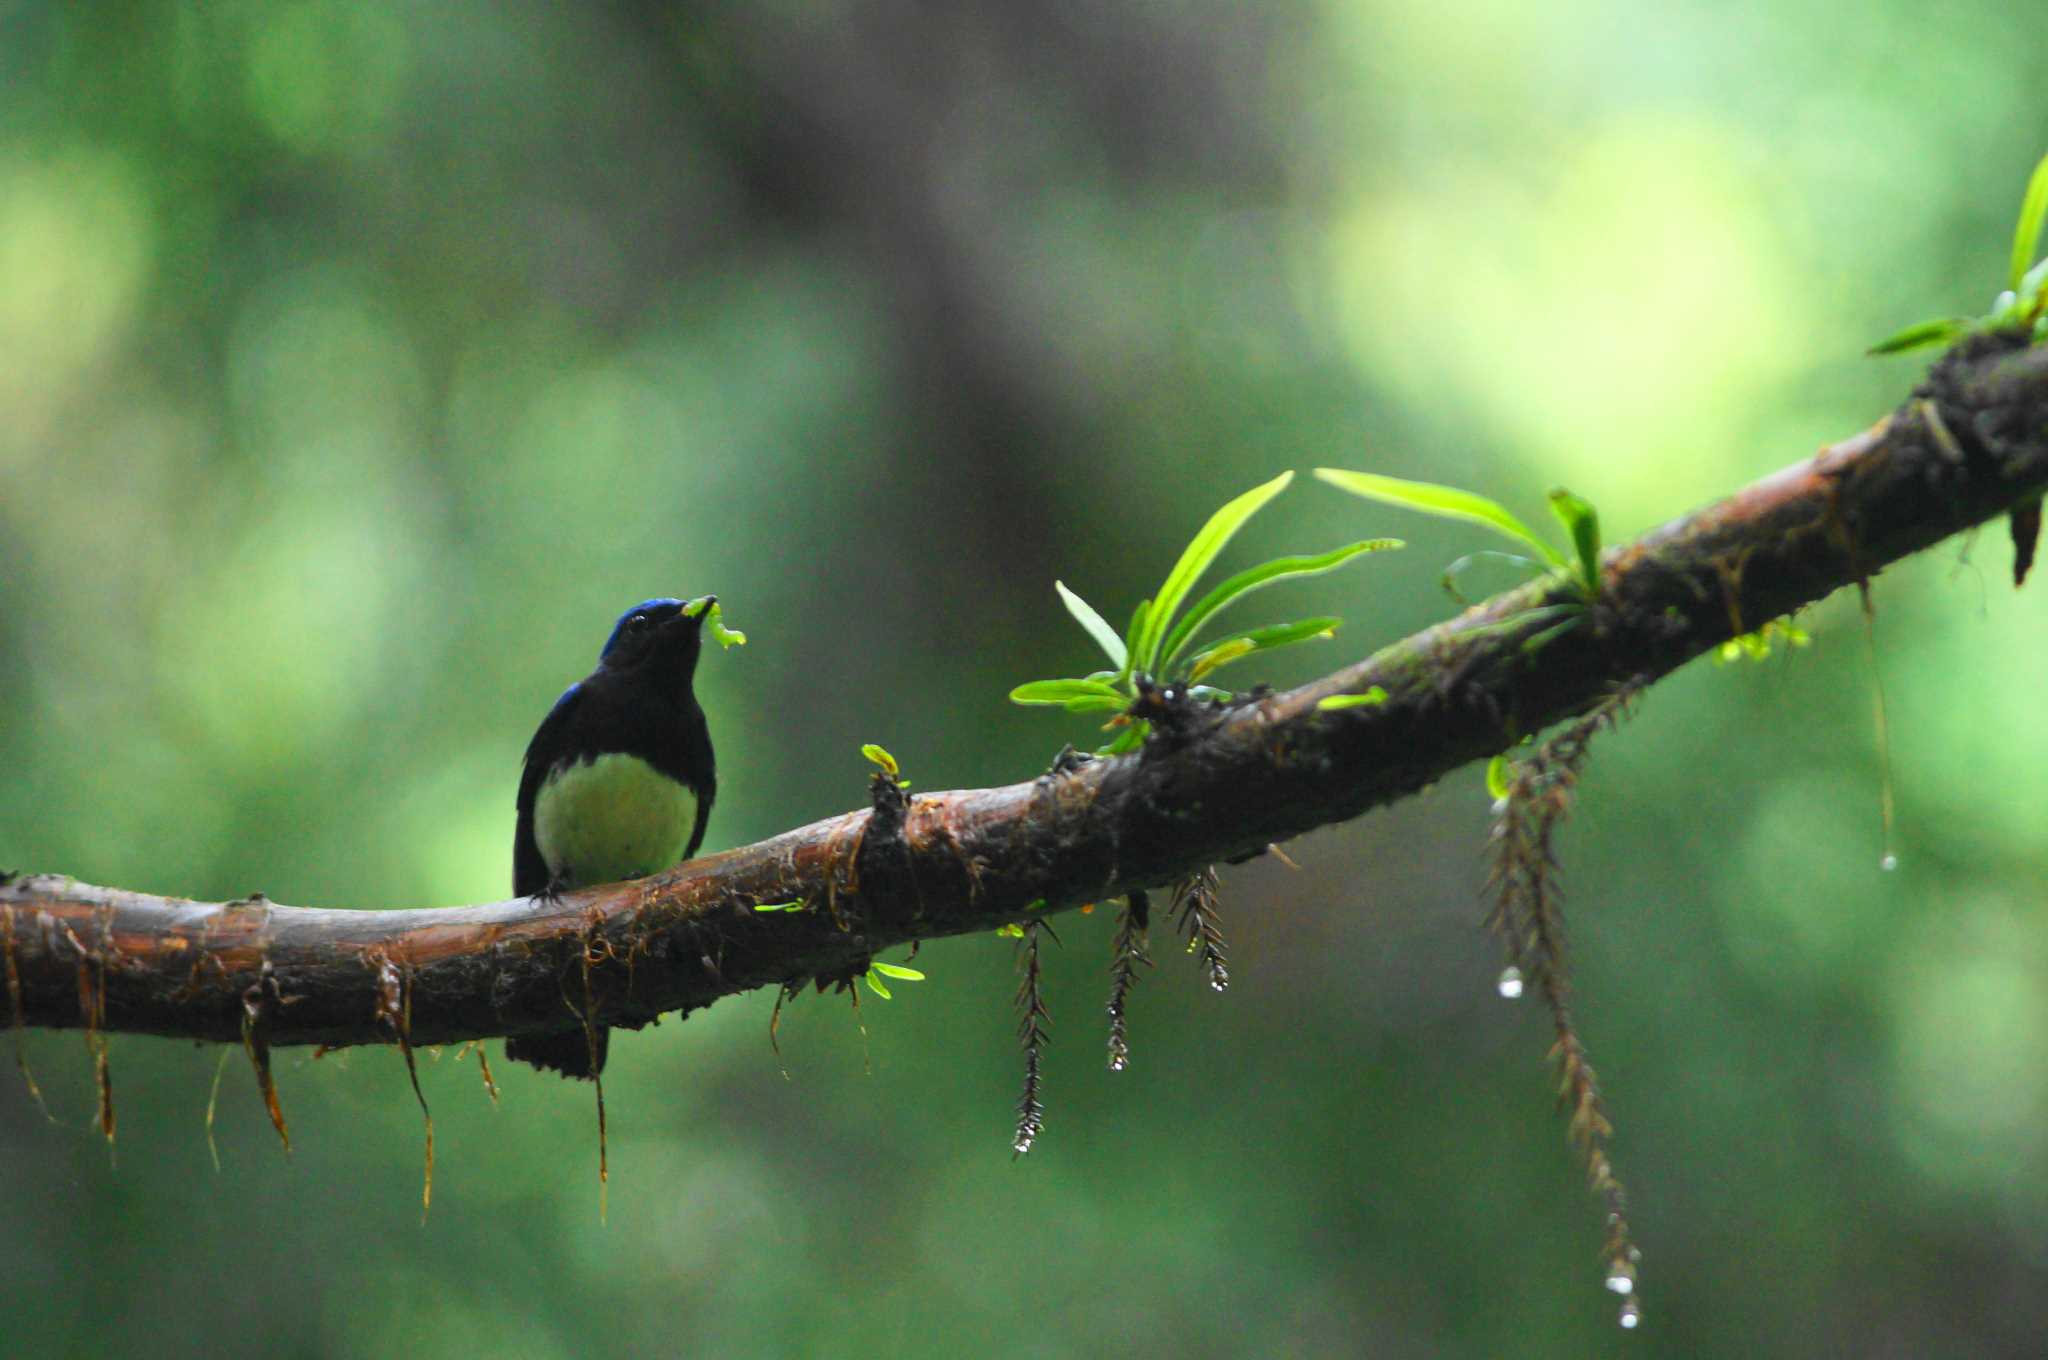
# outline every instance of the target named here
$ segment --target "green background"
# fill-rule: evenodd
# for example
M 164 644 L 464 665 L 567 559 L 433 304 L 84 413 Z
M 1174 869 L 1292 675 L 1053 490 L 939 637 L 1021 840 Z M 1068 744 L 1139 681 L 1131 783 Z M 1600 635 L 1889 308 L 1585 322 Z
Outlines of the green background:
M 443 905 L 502 896 L 523 742 L 628 602 L 716 590 L 752 644 L 708 659 L 699 683 L 725 771 L 709 844 L 731 846 L 857 805 L 875 740 L 926 790 L 1027 778 L 1083 725 L 1005 703 L 1011 684 L 1092 664 L 1053 578 L 1122 619 L 1210 508 L 1284 468 L 1331 464 L 1478 486 L 1533 520 L 1554 481 L 1591 497 L 1618 541 L 1854 432 L 1908 393 L 1919 367 L 1859 352 L 1906 321 L 1982 308 L 2003 279 L 2010 218 L 2048 129 L 2033 15 L 2002 0 L 1806 4 L 1080 5 L 1037 0 L 897 5 L 0 4 L 0 864 L 173 894 L 338 906 Z M 88 1127 L 93 1088 L 77 1032 L 29 1036 L 54 1127 L 0 1067 L 0 1315 L 9 1353 L 87 1355 L 1920 1355 L 2036 1351 L 2048 1317 L 2048 969 L 2043 587 L 2010 592 L 2000 532 L 1882 576 L 1873 657 L 1850 598 L 1810 611 L 1813 646 L 1751 667 L 1689 667 L 1600 745 L 1564 844 L 1583 1031 L 1605 1082 L 1643 1259 L 1644 1328 L 1624 1336 L 1599 1278 L 1600 1223 L 1551 1112 L 1542 1010 L 1494 995 L 1500 948 L 1479 930 L 1487 800 L 1476 768 L 1413 800 L 1224 874 L 1235 983 L 1216 997 L 1166 939 L 1134 1002 L 1134 1068 L 1103 1070 L 1108 912 L 1063 918 L 1043 1141 L 1013 1165 L 1012 944 L 941 941 L 891 1003 L 806 997 L 783 1017 L 781 1077 L 758 994 L 614 1044 L 609 1222 L 599 1221 L 589 1092 L 499 1061 L 500 1110 L 452 1050 L 424 1066 L 440 1142 L 433 1216 L 419 1224 L 420 1124 L 395 1051 L 280 1055 L 296 1154 L 283 1158 L 239 1061 L 225 1074 L 213 1170 L 203 1124 L 216 1051 L 117 1036 L 118 1166 Z M 1261 598 L 1268 617 L 1341 613 L 1340 638 L 1242 679 L 1303 680 L 1447 613 L 1437 572 L 1480 537 L 1300 482 L 1257 519 L 1226 563 L 1396 533 L 1412 547 Z M 1890 700 L 1901 869 L 1881 874 L 1875 676 Z

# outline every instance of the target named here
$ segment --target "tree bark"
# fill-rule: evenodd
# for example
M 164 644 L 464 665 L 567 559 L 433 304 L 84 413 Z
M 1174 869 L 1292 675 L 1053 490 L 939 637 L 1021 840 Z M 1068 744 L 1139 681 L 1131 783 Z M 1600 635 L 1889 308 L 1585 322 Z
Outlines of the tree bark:
M 874 805 L 640 880 L 571 894 L 455 908 L 383 911 L 292 908 L 263 900 L 199 904 L 35 875 L 0 878 L 0 948 L 14 1024 L 289 1044 L 439 1043 L 562 1028 L 566 1011 L 629 1028 L 755 987 L 857 978 L 875 951 L 907 941 L 976 932 L 1164 883 L 1414 793 L 1456 768 L 1585 709 L 1626 680 L 1653 681 L 1709 649 L 1998 514 L 2032 505 L 2048 487 L 2048 351 L 1997 335 L 1973 337 L 1941 360 L 1907 404 L 1868 430 L 1605 555 L 1599 594 L 1576 628 L 1538 642 L 1557 618 L 1531 611 L 1580 599 L 1556 576 L 1507 592 L 1309 685 L 1220 708 L 1185 708 L 1140 751 L 1004 787 L 906 795 L 878 778 Z M 1322 710 L 1323 698 L 1385 690 L 1378 704 Z

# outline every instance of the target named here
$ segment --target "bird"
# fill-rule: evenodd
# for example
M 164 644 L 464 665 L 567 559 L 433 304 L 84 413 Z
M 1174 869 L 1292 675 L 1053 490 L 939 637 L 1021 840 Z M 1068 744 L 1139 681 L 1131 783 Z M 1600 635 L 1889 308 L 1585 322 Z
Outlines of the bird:
M 707 721 L 692 687 L 705 625 L 717 597 L 652 599 L 636 604 L 619 616 L 592 672 L 562 693 L 528 744 L 518 793 L 513 863 L 514 895 L 552 897 L 564 890 L 648 876 L 693 857 L 704 838 L 716 791 L 715 759 Z M 559 1031 L 511 1037 L 507 1056 L 568 1077 L 595 1079 L 608 1053 L 608 1028 L 586 1029 L 580 1019 Z

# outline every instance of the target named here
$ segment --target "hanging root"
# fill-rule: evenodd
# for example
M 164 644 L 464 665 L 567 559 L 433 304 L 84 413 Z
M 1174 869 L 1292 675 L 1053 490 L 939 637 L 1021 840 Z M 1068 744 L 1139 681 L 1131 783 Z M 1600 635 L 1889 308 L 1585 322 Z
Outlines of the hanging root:
M 1591 1188 L 1605 1202 L 1607 1235 L 1602 1252 L 1608 1287 L 1624 1297 L 1623 1314 L 1640 1316 L 1634 1290 L 1639 1252 L 1631 1241 L 1625 1191 L 1613 1171 L 1608 1148 L 1613 1128 L 1569 1006 L 1570 978 L 1555 847 L 1556 830 L 1569 813 L 1573 792 L 1594 735 L 1623 718 L 1643 681 L 1630 681 L 1512 770 L 1507 794 L 1497 804 L 1492 838 L 1495 858 L 1488 885 L 1495 902 L 1486 924 L 1505 940 L 1509 963 L 1500 981 L 1503 995 L 1516 996 L 1528 985 L 1540 994 L 1551 1016 L 1556 1038 L 1548 1053 L 1558 1072 L 1560 1107 L 1567 1112 L 1569 1139 L 1581 1158 Z
M 1175 888 L 1174 906 L 1179 913 L 1178 926 L 1187 939 L 1187 952 L 1199 954 L 1200 963 L 1212 988 L 1220 993 L 1228 987 L 1227 953 L 1220 923 L 1218 875 L 1212 864 L 1180 881 Z
M 1019 943 L 1019 966 L 1022 974 L 1016 997 L 1016 1007 L 1021 1013 L 1017 1034 L 1025 1057 L 1024 1078 L 1013 1142 L 1013 1155 L 1019 1157 L 1030 1151 L 1043 1128 L 1045 1111 L 1042 1101 L 1042 1063 L 1044 1047 L 1049 1040 L 1049 1014 L 1043 1000 L 1039 937 L 1045 923 L 1035 920 L 1025 925 L 1023 938 Z
M 784 1003 L 801 995 L 801 982 L 786 981 L 779 985 L 770 1021 L 769 1034 L 772 1051 L 784 1081 L 791 1080 L 779 1046 L 779 1025 Z
M 425 1162 L 422 1205 L 423 1224 L 431 1207 L 435 1153 L 433 1120 L 418 1079 L 415 1053 L 410 1040 L 411 975 L 387 954 L 374 955 L 378 982 L 376 1017 L 391 1030 L 399 1047 L 417 1101 L 422 1111 L 425 1129 Z
M 92 1062 L 97 1100 L 94 1125 L 107 1140 L 110 1158 L 114 1150 L 116 1122 L 111 1080 L 109 1045 L 104 1028 L 106 1020 L 106 954 L 112 949 L 110 916 L 101 915 L 101 947 L 89 950 L 67 926 L 63 932 L 77 954 L 77 981 L 80 1013 L 85 1027 L 85 1043 Z
M 269 1041 L 270 1027 L 277 1008 L 283 1003 L 272 963 L 266 958 L 262 963 L 258 982 L 244 991 L 242 1032 L 244 1048 L 249 1057 L 266 1109 L 288 1156 L 291 1151 L 290 1138 L 273 1077 Z
M 600 1219 L 608 1222 L 608 1125 L 601 1069 L 602 1064 L 597 1027 L 593 1021 L 594 1005 L 592 982 L 592 966 L 602 955 L 594 956 L 594 938 L 600 918 L 594 910 L 587 916 L 579 944 L 583 1005 L 579 1013 L 588 1048 L 592 1081 L 594 1085 L 599 1142 Z
M 470 1040 L 455 1056 L 458 1063 L 473 1050 L 477 1056 L 480 1076 L 495 1111 L 500 1105 L 500 1092 L 489 1065 L 486 1050 L 481 1040 Z
M 1113 942 L 1112 985 L 1107 1010 L 1109 1018 L 1108 1065 L 1111 1071 L 1124 1071 L 1130 1063 L 1126 1012 L 1128 997 L 1138 978 L 1140 966 L 1151 966 L 1147 945 L 1150 900 L 1146 890 L 1134 890 L 1128 894 L 1125 905 L 1120 914 Z
M 15 912 L 12 905 L 0 905 L 0 956 L 4 956 L 5 981 L 9 1002 L 15 1063 L 29 1093 L 47 1120 L 55 1122 L 28 1064 L 25 1043 L 25 1011 L 14 936 Z
M 216 1173 L 220 1173 L 221 1165 L 214 1133 L 215 1119 L 220 1085 L 231 1050 L 223 1044 L 211 1085 L 205 1116 L 205 1130 L 208 1148 Z

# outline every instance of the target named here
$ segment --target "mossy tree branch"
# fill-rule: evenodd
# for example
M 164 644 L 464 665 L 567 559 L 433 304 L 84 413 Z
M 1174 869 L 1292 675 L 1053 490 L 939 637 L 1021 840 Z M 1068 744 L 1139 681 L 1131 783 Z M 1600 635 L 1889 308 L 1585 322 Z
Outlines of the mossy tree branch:
M 1145 751 L 1011 786 L 897 798 L 634 882 L 575 893 L 554 904 L 528 899 L 449 909 L 366 911 L 291 908 L 257 900 L 210 905 L 27 875 L 0 882 L 0 935 L 12 1018 L 18 1023 L 277 1045 L 391 1043 L 388 1003 L 394 967 L 409 1002 L 409 1042 L 422 1045 L 561 1028 L 571 1008 L 626 1028 L 760 986 L 858 976 L 876 950 L 913 940 L 964 934 L 1161 884 L 1414 793 L 1456 768 L 1588 708 L 1632 677 L 1653 681 L 1725 640 L 1868 577 L 1886 564 L 2039 498 L 2048 485 L 2048 353 L 2002 336 L 1978 336 L 1943 358 L 1907 405 L 1866 431 L 1605 555 L 1598 599 L 1582 625 L 1533 649 L 1525 645 L 1555 621 L 1528 611 L 1572 600 L 1569 585 L 1550 578 L 1501 595 L 1311 684 L 1202 716 L 1186 734 L 1155 737 Z M 1378 686 L 1384 703 L 1324 711 L 1318 701 Z M 807 909 L 761 912 L 755 906 L 796 900 Z

